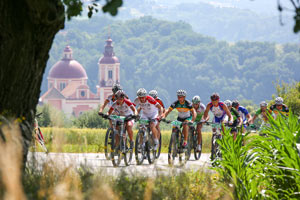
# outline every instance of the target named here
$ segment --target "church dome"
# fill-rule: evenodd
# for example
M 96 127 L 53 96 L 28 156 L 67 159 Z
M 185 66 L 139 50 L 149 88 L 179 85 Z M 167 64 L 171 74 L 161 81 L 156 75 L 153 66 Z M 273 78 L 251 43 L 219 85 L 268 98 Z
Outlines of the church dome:
M 82 78 L 87 79 L 87 75 L 85 70 L 81 64 L 72 58 L 72 48 L 71 50 L 70 46 L 66 46 L 64 50 L 64 55 L 62 59 L 52 66 L 51 70 L 50 70 L 48 78 L 68 78 L 66 79 L 75 78 Z

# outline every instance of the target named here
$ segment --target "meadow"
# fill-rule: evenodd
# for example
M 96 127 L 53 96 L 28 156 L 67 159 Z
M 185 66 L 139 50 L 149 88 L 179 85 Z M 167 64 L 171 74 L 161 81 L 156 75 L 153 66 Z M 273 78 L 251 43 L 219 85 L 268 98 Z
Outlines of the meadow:
M 104 153 L 104 143 L 105 139 L 106 129 L 74 128 L 64 128 L 48 127 L 40 128 L 45 138 L 47 148 L 51 152 L 77 153 Z M 203 153 L 207 153 L 210 152 L 211 142 L 211 132 L 202 132 L 203 146 Z M 167 153 L 167 150 L 169 143 L 171 132 L 171 130 L 162 130 L 162 153 Z M 137 133 L 137 130 L 134 130 L 134 139 Z M 42 150 L 39 147 L 38 150 Z

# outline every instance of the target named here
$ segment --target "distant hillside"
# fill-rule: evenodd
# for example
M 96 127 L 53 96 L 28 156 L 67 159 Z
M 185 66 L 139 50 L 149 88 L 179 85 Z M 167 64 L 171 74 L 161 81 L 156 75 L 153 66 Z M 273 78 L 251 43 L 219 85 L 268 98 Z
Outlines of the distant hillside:
M 211 37 L 207 37 L 193 31 L 189 24 L 182 22 L 170 22 L 154 19 L 150 17 L 144 17 L 139 19 L 126 21 L 111 21 L 105 18 L 94 18 L 90 20 L 74 20 L 67 24 L 66 30 L 60 32 L 56 37 L 50 53 L 50 57 L 41 89 L 45 92 L 47 86 L 46 77 L 51 66 L 61 58 L 64 47 L 67 43 L 73 48 L 74 58 L 84 65 L 88 73 L 90 89 L 94 90 L 97 80 L 98 68 L 97 63 L 102 54 L 108 31 L 107 25 L 112 22 L 110 28 L 116 55 L 121 63 L 121 83 L 131 98 L 135 97 L 135 93 L 138 88 L 144 87 L 148 90 L 156 88 L 166 103 L 170 104 L 176 97 L 176 90 L 182 88 L 187 90 L 189 99 L 196 95 L 200 95 L 204 102 L 208 102 L 210 93 L 217 91 L 221 94 L 222 99 L 250 99 L 258 102 L 264 99 L 269 99 L 275 91 L 273 83 L 280 79 L 289 82 L 295 80 L 299 81 L 300 67 L 299 45 L 290 44 L 280 45 L 264 42 L 244 42 L 230 43 L 216 40 Z
M 279 13 L 276 6 L 277 5 L 276 1 L 272 2 L 272 0 L 254 0 L 256 1 L 246 0 L 241 1 L 233 0 L 189 0 L 185 1 L 179 0 L 129 0 L 124 2 L 124 5 L 116 19 L 130 19 L 145 16 L 152 16 L 156 18 L 171 21 L 184 21 L 192 25 L 193 30 L 202 34 L 214 37 L 219 40 L 234 41 L 244 40 L 259 41 L 267 41 L 281 43 L 294 42 L 299 44 L 299 35 L 295 35 L 293 32 L 294 21 L 292 12 L 283 12 L 283 20 L 284 26 L 281 26 L 279 22 Z

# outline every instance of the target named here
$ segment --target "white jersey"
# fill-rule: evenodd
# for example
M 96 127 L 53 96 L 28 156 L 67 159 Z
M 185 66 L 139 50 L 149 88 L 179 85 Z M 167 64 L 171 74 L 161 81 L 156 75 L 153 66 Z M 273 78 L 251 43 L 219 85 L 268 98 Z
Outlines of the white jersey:
M 143 115 L 150 116 L 157 115 L 158 113 L 158 108 L 156 107 L 158 104 L 158 103 L 154 98 L 150 96 L 146 96 L 146 101 L 144 103 L 140 102 L 139 98 L 137 97 L 134 102 L 135 103 L 137 107 L 141 107 Z
M 204 113 L 204 112 L 206 108 L 204 104 L 202 103 L 201 102 L 197 110 L 196 111 L 197 115 L 198 114 Z
M 122 105 L 121 104 L 117 104 L 116 100 L 112 105 L 110 109 L 111 110 L 117 113 L 121 116 L 128 116 L 134 114 L 131 108 L 132 107 L 134 107 L 133 103 L 129 100 L 128 99 L 124 99 L 124 101 Z

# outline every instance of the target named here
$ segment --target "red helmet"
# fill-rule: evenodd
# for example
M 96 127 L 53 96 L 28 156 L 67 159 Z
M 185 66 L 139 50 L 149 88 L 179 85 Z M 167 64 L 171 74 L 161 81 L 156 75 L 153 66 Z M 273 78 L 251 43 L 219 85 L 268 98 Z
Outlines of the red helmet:
M 212 101 L 219 100 L 220 98 L 218 93 L 213 93 L 210 98 L 211 98 Z

